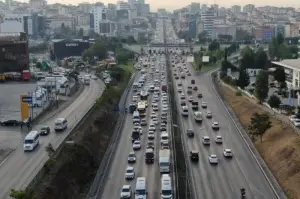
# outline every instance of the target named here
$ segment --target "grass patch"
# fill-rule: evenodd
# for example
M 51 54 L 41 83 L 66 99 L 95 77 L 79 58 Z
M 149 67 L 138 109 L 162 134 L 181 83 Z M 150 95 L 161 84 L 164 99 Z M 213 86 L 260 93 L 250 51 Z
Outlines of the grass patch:
M 201 72 L 205 72 L 211 70 L 212 70 L 220 66 L 221 62 L 222 61 L 217 61 L 216 63 L 202 66 L 201 71 Z
M 272 128 L 267 131 L 263 137 L 263 142 L 255 141 L 254 144 L 257 149 L 264 160 L 283 189 L 290 199 L 300 199 L 300 174 L 299 170 L 300 166 L 300 137 L 294 132 L 293 128 L 276 119 L 272 117 L 271 120 L 272 124 Z M 262 110 L 260 106 L 249 101 L 249 99 L 245 96 L 237 96 L 235 92 L 224 86 L 220 89 L 222 89 L 225 99 L 231 106 L 233 110 L 246 130 L 251 121 L 251 115 L 256 112 L 261 113 L 267 113 Z

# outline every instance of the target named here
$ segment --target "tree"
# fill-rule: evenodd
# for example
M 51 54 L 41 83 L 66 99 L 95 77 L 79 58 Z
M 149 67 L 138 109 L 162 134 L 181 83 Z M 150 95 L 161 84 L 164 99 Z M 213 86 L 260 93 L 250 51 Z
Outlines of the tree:
M 275 71 L 274 72 L 274 79 L 279 82 L 282 83 L 286 81 L 285 71 L 283 67 L 277 67 Z
M 17 190 L 11 189 L 10 196 L 11 197 L 15 199 L 33 199 L 35 198 L 33 194 L 31 193 L 26 192 L 28 191 L 22 190 Z
M 80 28 L 78 32 L 78 36 L 81 37 L 83 37 L 84 33 L 84 32 L 83 28 Z
M 255 61 L 255 55 L 254 51 L 250 48 L 249 47 L 245 47 L 242 52 L 242 58 L 240 62 L 240 67 L 247 69 L 252 68 L 254 67 Z
M 269 87 L 268 78 L 268 71 L 265 71 L 261 70 L 256 77 L 256 79 L 255 86 L 256 84 L 255 91 L 255 95 L 258 99 L 261 104 L 268 96 Z
M 214 51 L 220 48 L 220 45 L 218 41 L 217 40 L 214 40 L 209 44 L 208 49 L 210 51 Z
M 104 42 L 100 40 L 97 40 L 92 46 L 83 53 L 83 56 L 84 60 L 93 60 L 95 56 L 96 58 L 97 56 L 98 60 L 102 60 L 102 59 L 106 58 L 107 53 L 107 49 Z
M 260 69 L 267 70 L 268 68 L 268 58 L 266 52 L 264 51 L 265 50 L 260 48 L 255 54 L 255 58 L 254 67 L 256 69 Z
M 268 101 L 268 103 L 271 107 L 272 108 L 279 108 L 279 106 L 281 103 L 281 101 L 279 97 L 275 95 L 274 95 L 270 96 L 270 97 Z
M 280 45 L 284 43 L 284 38 L 282 34 L 280 33 L 278 33 L 276 37 L 276 41 L 278 45 Z
M 237 86 L 238 86 L 242 89 L 243 89 L 249 85 L 250 81 L 249 76 L 245 68 L 241 68 L 239 73 L 239 77 L 237 81 Z
M 256 112 L 256 113 L 253 114 L 251 118 L 251 123 L 249 127 L 248 128 L 249 132 L 253 137 L 254 138 L 258 136 L 260 137 L 260 141 L 262 142 L 262 138 L 266 131 L 272 127 L 272 123 L 268 114 L 263 113 L 261 114 Z

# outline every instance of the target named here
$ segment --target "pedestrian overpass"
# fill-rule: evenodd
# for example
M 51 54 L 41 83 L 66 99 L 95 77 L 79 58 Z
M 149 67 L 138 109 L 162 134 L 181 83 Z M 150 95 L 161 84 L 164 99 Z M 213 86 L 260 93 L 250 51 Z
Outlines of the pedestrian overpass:
M 187 48 L 191 47 L 191 45 L 186 43 L 176 43 L 178 44 L 172 43 L 153 43 L 149 44 L 149 47 L 154 47 L 169 48 Z

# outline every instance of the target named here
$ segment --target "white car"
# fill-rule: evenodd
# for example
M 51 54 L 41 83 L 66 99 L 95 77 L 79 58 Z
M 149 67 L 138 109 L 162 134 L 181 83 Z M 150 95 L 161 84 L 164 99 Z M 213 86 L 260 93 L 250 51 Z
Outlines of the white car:
M 148 134 L 148 138 L 149 140 L 153 140 L 155 137 L 154 131 L 149 131 Z
M 141 145 L 140 141 L 136 140 L 135 140 L 133 144 L 133 149 L 136 150 L 140 150 L 141 149 Z
M 212 164 L 218 164 L 218 159 L 216 155 L 215 154 L 211 154 L 210 156 L 209 154 L 209 162 Z
M 152 118 L 152 124 L 153 122 L 156 126 L 158 123 L 158 122 L 157 118 Z
M 208 118 L 212 118 L 212 112 L 208 110 L 206 112 L 206 117 Z
M 214 130 L 218 130 L 219 128 L 219 123 L 215 121 L 212 123 L 212 129 Z
M 151 131 L 155 131 L 156 129 L 156 125 L 154 123 L 150 123 L 148 130 Z
M 202 108 L 207 108 L 207 103 L 206 102 L 202 102 L 201 105 Z
M 123 185 L 123 187 L 122 187 L 120 195 L 121 199 L 130 199 L 132 194 L 131 185 Z
M 133 180 L 135 176 L 135 172 L 133 167 L 127 167 L 126 170 L 125 175 L 125 179 L 128 180 Z
M 202 139 L 203 144 L 206 145 L 210 145 L 210 138 L 208 136 L 204 136 Z
M 183 94 L 181 94 L 180 98 L 181 100 L 185 100 L 185 95 Z
M 188 100 L 189 102 L 193 102 L 193 96 L 190 96 Z
M 159 110 L 158 106 L 153 106 L 152 110 L 154 111 L 158 111 Z
M 300 127 L 300 119 L 294 119 L 293 124 L 294 122 L 295 127 Z
M 128 163 L 135 163 L 136 161 L 136 156 L 134 152 L 130 152 L 128 156 Z
M 147 124 L 147 120 L 146 119 L 142 119 L 140 123 L 141 126 L 146 126 Z
M 143 131 L 141 126 L 134 126 L 133 129 L 133 131 L 137 131 L 140 132 L 141 136 L 143 133 Z
M 233 155 L 232 150 L 230 149 L 224 149 L 223 151 L 223 155 L 226 157 L 232 157 Z
M 223 141 L 221 136 L 216 136 L 215 141 L 217 144 L 222 144 Z
M 179 94 L 180 93 L 182 92 L 182 88 L 180 86 L 178 89 Z
M 157 114 L 154 112 L 152 112 L 150 117 L 152 118 L 150 119 L 157 118 Z

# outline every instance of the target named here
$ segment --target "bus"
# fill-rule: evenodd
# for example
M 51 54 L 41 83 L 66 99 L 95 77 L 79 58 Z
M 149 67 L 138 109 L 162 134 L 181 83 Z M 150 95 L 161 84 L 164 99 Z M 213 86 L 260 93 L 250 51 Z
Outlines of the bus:
M 146 110 L 147 104 L 146 106 L 146 101 L 142 101 L 138 102 L 138 104 L 137 109 L 140 115 L 140 117 L 145 117 L 146 115 Z

